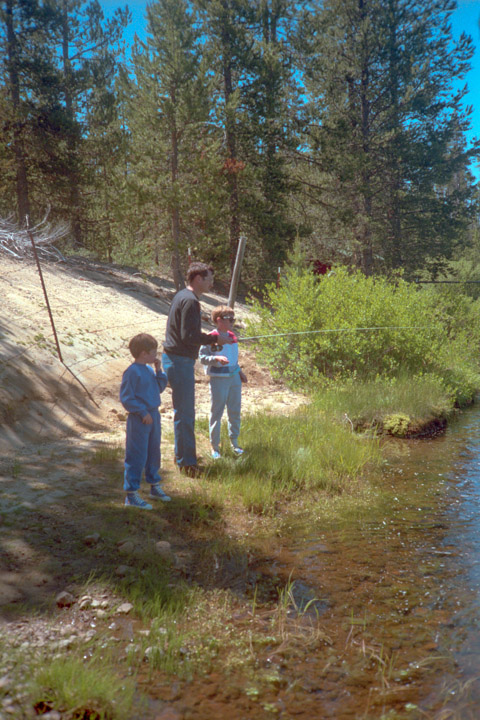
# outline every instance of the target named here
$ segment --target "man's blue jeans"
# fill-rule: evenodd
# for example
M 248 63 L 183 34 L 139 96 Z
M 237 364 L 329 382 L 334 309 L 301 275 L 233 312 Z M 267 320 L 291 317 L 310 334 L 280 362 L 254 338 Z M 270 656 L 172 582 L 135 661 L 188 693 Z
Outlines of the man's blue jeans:
M 172 399 L 174 411 L 175 460 L 179 466 L 191 466 L 197 464 L 195 436 L 195 390 L 194 371 L 195 359 L 164 352 L 162 358 L 163 369 L 167 376 L 172 392 Z

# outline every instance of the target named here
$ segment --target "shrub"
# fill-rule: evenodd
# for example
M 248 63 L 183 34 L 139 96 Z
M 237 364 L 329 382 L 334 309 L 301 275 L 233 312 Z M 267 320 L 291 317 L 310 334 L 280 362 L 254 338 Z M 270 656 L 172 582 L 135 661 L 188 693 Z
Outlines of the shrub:
M 339 266 L 328 276 L 318 278 L 309 271 L 296 268 L 289 269 L 280 288 L 268 285 L 262 302 L 254 301 L 253 306 L 257 319 L 248 325 L 248 335 L 276 335 L 258 341 L 259 358 L 267 363 L 274 374 L 297 386 L 308 388 L 333 380 L 352 378 L 371 380 L 377 377 L 393 378 L 403 374 L 432 373 L 445 378 L 445 389 L 460 398 L 470 397 L 479 383 L 476 355 L 480 336 L 477 330 L 474 344 L 470 338 L 470 328 L 477 327 L 480 314 L 478 304 L 465 296 L 445 290 L 408 283 L 400 277 L 392 281 L 382 277 L 368 277 Z

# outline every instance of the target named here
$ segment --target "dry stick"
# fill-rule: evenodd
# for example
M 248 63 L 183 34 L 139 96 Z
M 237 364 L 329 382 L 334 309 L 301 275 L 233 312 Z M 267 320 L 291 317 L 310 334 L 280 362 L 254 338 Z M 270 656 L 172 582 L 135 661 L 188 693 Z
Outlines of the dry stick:
M 228 306 L 233 309 L 236 298 L 237 290 L 246 243 L 246 236 L 241 235 L 239 240 L 234 268 L 231 280 L 228 302 Z
M 28 215 L 26 217 L 26 224 L 27 232 L 30 238 L 37 267 L 42 287 L 47 308 L 58 354 L 59 359 L 62 364 L 72 375 L 85 391 L 90 400 L 99 408 L 100 407 L 86 387 L 83 383 L 64 362 L 62 355 L 60 346 L 52 313 L 40 263 L 33 236 L 29 228 Z

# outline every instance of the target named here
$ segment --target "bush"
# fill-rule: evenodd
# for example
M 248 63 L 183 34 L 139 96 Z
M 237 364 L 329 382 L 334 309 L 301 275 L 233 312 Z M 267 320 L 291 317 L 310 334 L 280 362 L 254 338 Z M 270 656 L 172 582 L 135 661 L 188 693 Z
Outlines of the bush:
M 289 383 L 306 389 L 325 384 L 328 380 L 395 378 L 402 374 L 413 375 L 431 373 L 444 379 L 445 389 L 459 399 L 471 398 L 480 382 L 476 357 L 479 343 L 479 305 L 464 295 L 444 288 L 419 286 L 397 278 L 393 281 L 382 277 L 369 277 L 340 266 L 328 276 L 316 277 L 308 270 L 293 268 L 288 271 L 280 288 L 268 285 L 262 302 L 254 301 L 253 306 L 257 319 L 248 325 L 248 335 L 275 334 L 275 337 L 262 339 L 258 345 L 260 359 L 267 363 L 274 375 L 284 378 Z M 471 341 L 471 330 L 475 327 L 475 341 Z

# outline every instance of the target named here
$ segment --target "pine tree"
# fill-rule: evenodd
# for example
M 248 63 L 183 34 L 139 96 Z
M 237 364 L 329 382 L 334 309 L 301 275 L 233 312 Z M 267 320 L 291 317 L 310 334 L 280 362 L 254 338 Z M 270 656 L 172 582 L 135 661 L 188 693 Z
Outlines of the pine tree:
M 203 56 L 201 33 L 196 21 L 195 11 L 186 0 L 160 0 L 148 6 L 147 43 L 136 41 L 132 57 L 132 79 L 124 75 L 124 85 L 128 108 L 127 124 L 131 135 L 130 160 L 132 171 L 128 189 L 142 206 L 144 236 L 155 236 L 157 248 L 168 249 L 175 285 L 180 288 L 183 284 L 181 256 L 185 255 L 187 246 L 196 244 L 197 240 L 208 242 L 208 219 L 218 191 L 219 164 L 211 148 L 217 148 L 218 143 L 211 123 L 209 97 L 211 92 L 207 65 Z
M 306 133 L 311 162 L 315 164 L 320 182 L 325 184 L 318 197 L 327 205 L 328 234 L 335 236 L 359 267 L 369 274 L 376 268 L 404 267 L 410 270 L 428 262 L 437 263 L 452 252 L 453 240 L 468 219 L 468 199 L 473 187 L 465 188 L 463 202 L 444 191 L 454 173 L 480 150 L 477 142 L 468 150 L 451 144 L 459 129 L 464 132 L 468 122 L 468 111 L 462 107 L 463 91 L 453 91 L 453 83 L 465 76 L 473 50 L 471 40 L 463 34 L 455 44 L 452 39 L 449 17 L 455 5 L 451 0 L 341 0 L 327 0 L 305 15 L 303 41 L 309 48 L 306 81 L 310 102 L 311 124 Z

